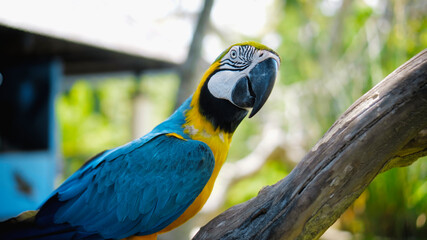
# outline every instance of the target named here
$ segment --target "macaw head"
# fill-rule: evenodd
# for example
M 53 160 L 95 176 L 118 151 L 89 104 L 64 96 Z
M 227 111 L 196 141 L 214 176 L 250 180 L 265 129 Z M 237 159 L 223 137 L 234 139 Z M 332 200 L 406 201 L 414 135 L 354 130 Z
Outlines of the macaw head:
M 215 128 L 220 128 L 228 132 L 233 132 L 242 119 L 251 111 L 249 117 L 254 116 L 262 107 L 271 93 L 277 75 L 280 62 L 280 58 L 278 54 L 271 49 L 261 44 L 253 42 L 246 42 L 233 45 L 223 52 L 214 62 L 206 72 L 199 86 L 199 110 L 207 119 L 211 121 Z

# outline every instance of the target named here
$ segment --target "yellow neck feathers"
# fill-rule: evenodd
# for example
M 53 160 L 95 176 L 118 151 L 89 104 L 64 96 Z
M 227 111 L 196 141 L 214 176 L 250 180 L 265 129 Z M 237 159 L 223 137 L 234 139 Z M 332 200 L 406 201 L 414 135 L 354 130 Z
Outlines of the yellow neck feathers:
M 223 131 L 219 128 L 215 129 L 211 122 L 206 119 L 199 111 L 199 100 L 201 89 L 205 83 L 207 79 L 219 66 L 219 61 L 215 61 L 205 73 L 196 91 L 193 95 L 189 110 L 186 113 L 186 122 L 184 125 L 184 132 L 189 135 L 193 139 L 198 140 L 206 143 L 210 147 L 213 152 L 216 160 L 215 171 L 218 165 L 222 165 L 228 152 L 229 147 L 232 137 L 232 133 L 228 133 Z M 218 152 L 221 152 L 221 155 L 225 155 L 220 157 Z
M 188 135 L 191 139 L 201 141 L 207 144 L 213 152 L 215 159 L 215 165 L 211 177 L 205 187 L 196 199 L 180 217 L 160 232 L 167 232 L 177 227 L 185 222 L 197 213 L 203 206 L 206 202 L 213 188 L 214 183 L 222 166 L 226 159 L 232 137 L 232 133 L 228 133 L 223 131 L 218 128 L 215 129 L 211 123 L 199 112 L 199 98 L 201 89 L 207 78 L 218 67 L 219 63 L 214 63 L 206 72 L 198 88 L 194 94 L 190 107 L 185 114 L 186 122 L 183 126 L 184 128 L 184 133 Z

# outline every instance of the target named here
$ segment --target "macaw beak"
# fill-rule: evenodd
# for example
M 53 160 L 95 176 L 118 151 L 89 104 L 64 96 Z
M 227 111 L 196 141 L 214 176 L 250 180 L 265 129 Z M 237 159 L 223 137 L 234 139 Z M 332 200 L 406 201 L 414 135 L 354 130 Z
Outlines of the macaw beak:
M 262 107 L 265 103 L 269 96 L 273 88 L 278 71 L 278 62 L 272 58 L 268 58 L 257 64 L 251 71 L 250 71 L 248 75 L 238 80 L 232 91 L 232 100 L 234 104 L 242 108 L 252 108 L 249 118 L 255 115 Z

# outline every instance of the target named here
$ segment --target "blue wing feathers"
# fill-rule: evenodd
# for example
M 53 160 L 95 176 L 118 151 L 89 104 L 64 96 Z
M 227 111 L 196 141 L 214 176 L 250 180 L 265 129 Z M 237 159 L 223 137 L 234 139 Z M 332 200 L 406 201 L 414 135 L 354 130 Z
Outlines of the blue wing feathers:
M 120 147 L 105 151 L 97 155 L 87 162 L 58 188 L 41 207 L 36 217 L 36 231 L 40 239 L 119 239 L 134 235 L 144 235 L 158 232 L 179 217 L 198 196 L 211 176 L 215 162 L 212 152 L 205 143 L 189 139 L 183 132 L 182 125 L 185 121 L 184 113 L 190 106 L 191 97 L 166 121 L 156 127 L 153 131 L 141 138 Z M 165 135 L 169 133 L 175 133 L 184 136 L 185 140 Z M 32 236 L 25 233 L 20 233 L 24 238 Z
M 41 216 L 53 213 L 53 222 L 58 223 L 67 222 L 83 231 L 100 233 L 104 238 L 120 238 L 137 234 L 148 234 L 156 232 L 167 226 L 182 214 L 200 193 L 212 174 L 214 163 L 213 153 L 205 143 L 189 139 L 185 141 L 177 138 L 167 136 L 160 132 L 145 137 L 118 148 L 106 151 L 85 165 L 56 190 L 52 196 L 56 197 L 61 204 L 56 203 L 50 207 L 46 206 L 42 207 L 40 211 Z M 49 205 L 49 201 L 45 204 Z

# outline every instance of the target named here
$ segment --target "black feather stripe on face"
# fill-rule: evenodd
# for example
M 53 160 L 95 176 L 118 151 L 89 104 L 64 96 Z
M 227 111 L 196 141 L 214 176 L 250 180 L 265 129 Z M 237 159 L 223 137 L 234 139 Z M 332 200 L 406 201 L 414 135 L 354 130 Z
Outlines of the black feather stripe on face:
M 237 107 L 227 100 L 215 98 L 210 92 L 207 86 L 209 79 L 203 85 L 200 93 L 199 102 L 199 110 L 202 115 L 213 125 L 216 130 L 218 128 L 224 131 L 229 133 L 233 133 L 237 127 L 244 118 L 248 113 L 248 111 L 244 109 Z
M 238 55 L 235 59 L 227 58 L 221 60 L 220 64 L 220 68 L 223 70 L 243 70 L 248 67 L 251 63 L 256 50 L 253 46 L 250 46 L 244 45 L 242 46 L 238 46 Z

